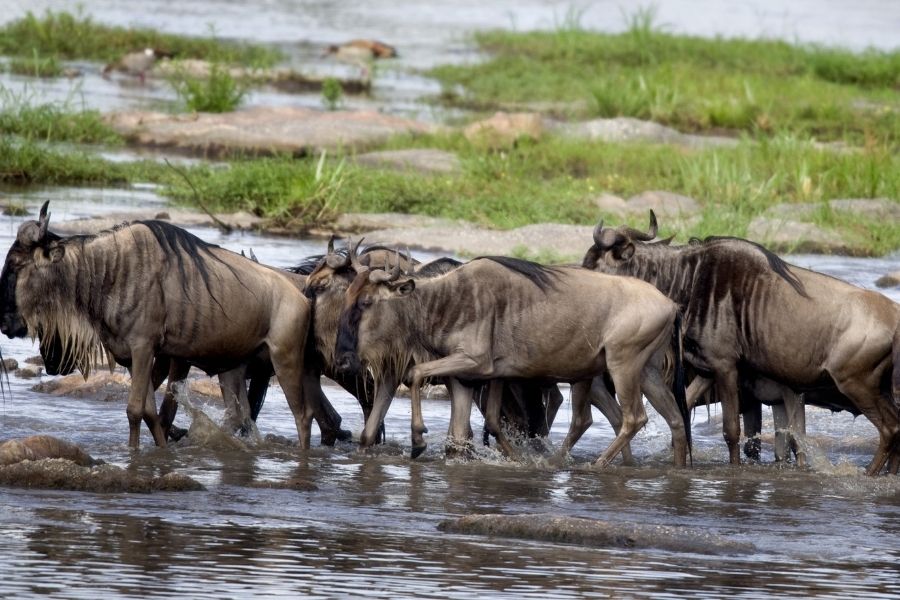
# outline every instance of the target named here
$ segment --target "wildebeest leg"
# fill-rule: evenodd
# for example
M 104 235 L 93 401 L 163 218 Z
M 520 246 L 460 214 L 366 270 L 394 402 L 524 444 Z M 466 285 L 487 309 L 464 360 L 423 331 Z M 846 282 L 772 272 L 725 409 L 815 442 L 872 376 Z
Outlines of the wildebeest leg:
M 446 448 L 447 454 L 454 454 L 467 448 L 473 435 L 471 427 L 471 412 L 475 390 L 464 385 L 457 378 L 448 378 L 448 385 L 451 397 L 451 413 Z
M 717 370 L 715 381 L 715 393 L 722 406 L 723 424 L 723 435 L 729 450 L 729 462 L 738 466 L 741 462 L 740 451 L 740 418 L 738 390 L 738 377 L 737 370 L 733 366 L 725 369 Z
M 616 434 L 618 435 L 620 431 L 622 423 L 622 413 L 621 408 L 616 400 L 610 393 L 606 385 L 603 375 L 594 377 L 591 381 L 590 392 L 589 396 L 590 400 L 590 404 L 597 408 L 604 416 L 608 421 Z M 622 447 L 621 453 L 624 465 L 632 465 L 636 464 L 629 443 Z
M 713 384 L 713 380 L 705 377 L 697 376 L 690 383 L 686 391 L 686 398 L 688 410 L 693 410 L 699 399 L 710 390 Z
M 619 433 L 610 445 L 593 464 L 599 467 L 606 467 L 622 449 L 646 423 L 647 416 L 643 406 L 641 395 L 640 374 L 646 362 L 646 354 L 643 361 L 632 357 L 627 362 L 616 360 L 612 356 L 608 360 L 609 371 L 621 404 L 623 420 Z
M 760 401 L 754 397 L 749 395 L 743 399 L 741 408 L 743 409 L 741 413 L 744 427 L 745 435 L 747 439 L 744 446 L 744 453 L 747 458 L 753 461 L 759 461 L 761 456 L 761 442 L 760 437 L 762 429 L 762 405 Z
M 276 339 L 270 339 L 268 343 L 271 361 L 276 375 L 281 386 L 293 415 L 298 433 L 298 444 L 301 449 L 310 448 L 311 427 L 314 411 L 305 397 L 303 384 L 304 370 L 303 363 L 304 343 L 297 344 L 296 340 L 305 340 L 308 328 L 308 322 L 298 322 L 299 318 L 292 318 L 275 330 Z M 287 339 L 281 339 L 276 336 L 283 336 Z
M 806 432 L 805 409 L 804 400 L 802 396 L 785 387 L 783 392 L 784 408 L 785 408 L 790 447 L 794 453 L 796 458 L 796 464 L 801 467 L 805 467 L 807 463 L 805 447 L 805 436 Z
M 685 429 L 684 419 L 679 409 L 674 396 L 664 380 L 661 370 L 664 353 L 664 349 L 653 356 L 647 363 L 643 370 L 643 380 L 641 384 L 641 389 L 653 407 L 666 421 L 671 431 L 675 466 L 684 467 L 687 463 L 687 439 Z
M 375 383 L 375 393 L 371 411 L 365 423 L 364 429 L 360 437 L 359 443 L 361 448 L 370 446 L 378 441 L 383 427 L 384 418 L 393 398 L 398 382 L 392 375 Z
M 412 439 L 412 458 L 419 456 L 427 446 L 423 436 L 427 431 L 422 417 L 421 398 L 421 390 L 424 380 L 430 377 L 463 375 L 478 378 L 485 378 L 491 375 L 492 364 L 482 365 L 470 356 L 461 352 L 436 360 L 415 365 L 411 370 L 411 399 L 412 417 L 411 421 Z
M 503 404 L 505 382 L 498 380 L 491 380 L 489 388 L 487 407 L 485 414 L 485 423 L 487 428 L 496 439 L 501 449 L 506 456 L 514 460 L 519 458 L 519 454 L 514 448 L 507 437 L 503 429 L 500 418 L 501 408 Z
M 246 364 L 234 369 L 218 374 L 219 385 L 225 406 L 225 422 L 232 432 L 239 431 L 243 434 L 247 434 L 252 430 L 251 417 L 251 412 L 246 387 Z
M 836 381 L 839 390 L 853 401 L 856 406 L 873 424 L 879 432 L 879 443 L 872 460 L 866 470 L 866 474 L 871 476 L 879 474 L 892 455 L 900 441 L 900 424 L 892 401 L 881 396 L 877 385 L 878 379 L 869 375 L 876 381 L 874 386 L 867 385 L 864 381 L 849 379 L 842 381 Z
M 338 439 L 345 440 L 350 439 L 352 433 L 340 429 L 342 418 L 333 407 L 321 387 L 321 376 L 317 373 L 309 373 L 304 376 L 304 389 L 307 402 L 312 404 L 315 419 L 320 429 L 322 445 L 333 446 Z
M 142 419 L 146 422 L 158 447 L 166 447 L 166 441 L 156 409 L 153 391 L 150 386 L 154 355 L 152 349 L 146 346 L 132 347 L 132 362 L 130 370 L 132 381 L 126 411 L 129 422 L 129 447 L 137 449 L 140 443 L 140 426 Z
M 787 460 L 790 446 L 788 427 L 789 428 L 787 413 L 787 409 L 784 403 L 779 404 L 774 404 L 771 406 L 775 430 L 774 439 L 774 454 L 776 462 L 782 462 Z
M 173 425 L 178 407 L 174 385 L 185 380 L 190 369 L 190 365 L 183 361 L 166 357 L 157 357 L 154 366 L 154 370 L 151 384 L 154 390 L 159 387 L 163 377 L 169 377 L 160 410 L 160 418 L 162 427 L 168 439 L 175 441 L 179 440 L 186 434 L 186 430 Z M 156 368 L 160 364 L 164 365 L 168 362 L 171 362 L 167 372 Z
M 544 422 L 546 430 L 545 436 L 549 435 L 550 429 L 563 402 L 563 396 L 559 389 L 558 385 L 554 384 L 541 389 L 544 396 Z
M 265 373 L 253 372 L 250 377 L 250 381 L 248 391 L 248 401 L 250 408 L 250 419 L 255 422 L 257 419 L 265 400 L 271 378 L 271 373 Z
M 576 382 L 571 385 L 572 403 L 572 413 L 569 430 L 560 447 L 560 454 L 567 454 L 592 423 L 591 406 L 589 399 L 589 393 L 591 384 L 590 380 Z

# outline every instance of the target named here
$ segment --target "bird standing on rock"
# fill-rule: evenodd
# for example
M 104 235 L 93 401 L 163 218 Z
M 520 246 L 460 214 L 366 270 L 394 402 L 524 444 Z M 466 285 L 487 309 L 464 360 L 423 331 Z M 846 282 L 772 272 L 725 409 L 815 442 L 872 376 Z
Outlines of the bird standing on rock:
M 331 45 L 327 47 L 325 55 L 334 55 L 339 61 L 360 67 L 361 71 L 361 78 L 366 81 L 371 80 L 371 68 L 373 60 L 384 58 L 397 58 L 396 48 L 375 40 L 355 39 L 339 45 Z
M 116 61 L 106 65 L 102 73 L 107 79 L 110 72 L 115 71 L 138 77 L 142 86 L 145 82 L 146 73 L 152 69 L 161 54 L 152 48 L 145 48 L 143 51 L 127 53 Z

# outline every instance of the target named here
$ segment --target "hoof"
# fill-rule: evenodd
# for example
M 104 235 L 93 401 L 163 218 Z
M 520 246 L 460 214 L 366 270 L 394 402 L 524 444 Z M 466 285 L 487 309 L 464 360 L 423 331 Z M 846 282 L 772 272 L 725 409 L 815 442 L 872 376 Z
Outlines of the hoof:
M 171 441 L 176 442 L 178 441 L 187 435 L 188 431 L 187 429 L 171 425 L 167 432 L 167 436 Z
M 347 442 L 352 440 L 352 432 L 348 430 L 340 429 L 337 433 L 337 440 L 343 442 Z
M 418 458 L 425 450 L 427 448 L 427 444 L 424 444 L 420 446 L 413 446 L 411 452 L 411 458 L 414 459 Z

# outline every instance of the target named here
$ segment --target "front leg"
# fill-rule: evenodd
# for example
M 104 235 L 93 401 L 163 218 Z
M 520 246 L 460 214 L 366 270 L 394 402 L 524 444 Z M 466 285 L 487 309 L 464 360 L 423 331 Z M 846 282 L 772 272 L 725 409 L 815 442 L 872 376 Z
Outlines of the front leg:
M 147 346 L 132 347 L 130 372 L 132 380 L 126 411 L 129 422 L 129 447 L 136 449 L 140 446 L 140 421 L 145 420 L 157 445 L 161 447 L 166 447 L 165 436 L 156 409 L 151 386 L 151 376 L 154 359 L 154 354 L 151 348 Z
M 427 447 L 423 434 L 427 432 L 422 415 L 421 400 L 421 388 L 425 379 L 430 377 L 447 376 L 456 376 L 477 378 L 481 379 L 486 378 L 492 374 L 492 363 L 486 360 L 477 360 L 468 354 L 458 352 L 443 358 L 416 365 L 411 370 L 412 381 L 411 386 L 411 401 L 412 417 L 411 421 L 412 439 L 412 458 L 418 457 Z

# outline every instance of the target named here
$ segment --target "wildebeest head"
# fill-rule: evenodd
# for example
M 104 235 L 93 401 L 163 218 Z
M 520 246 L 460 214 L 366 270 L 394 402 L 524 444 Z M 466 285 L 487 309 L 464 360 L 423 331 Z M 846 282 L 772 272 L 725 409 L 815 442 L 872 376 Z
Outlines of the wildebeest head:
M 54 234 L 48 232 L 49 216 L 48 201 L 43 204 L 37 221 L 27 221 L 20 226 L 17 236 L 7 255 L 0 279 L 0 330 L 10 338 L 23 337 L 29 334 L 27 325 L 19 309 L 17 291 L 33 272 L 39 271 L 60 260 L 64 254 L 66 248 L 58 243 L 60 238 Z M 40 332 L 31 332 L 34 336 Z
M 360 370 L 363 364 L 384 364 L 391 361 L 407 362 L 403 341 L 398 339 L 398 332 L 402 330 L 398 321 L 400 317 L 396 311 L 380 310 L 382 303 L 413 293 L 416 281 L 409 277 L 402 277 L 399 252 L 397 262 L 390 270 L 371 270 L 364 267 L 360 269 L 346 293 L 340 320 L 335 351 L 336 367 L 342 371 Z M 361 347 L 366 348 L 390 349 L 385 354 L 394 356 L 368 357 L 358 354 Z M 397 372 L 405 370 L 401 364 Z
M 594 230 L 593 237 L 594 243 L 587 252 L 583 260 L 582 266 L 589 269 L 607 272 L 615 272 L 619 267 L 633 258 L 638 244 L 644 244 L 654 239 L 659 231 L 655 213 L 651 209 L 649 229 L 647 233 L 625 226 L 621 226 L 617 228 L 603 228 L 602 220 Z M 668 244 L 671 238 L 657 243 L 658 244 Z

